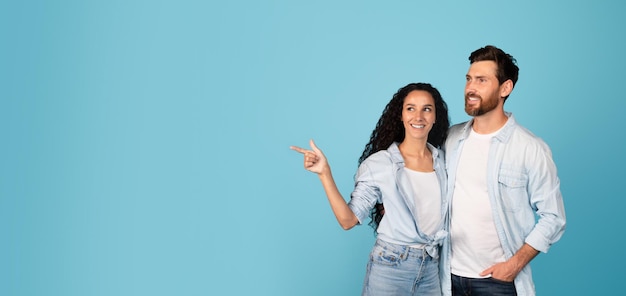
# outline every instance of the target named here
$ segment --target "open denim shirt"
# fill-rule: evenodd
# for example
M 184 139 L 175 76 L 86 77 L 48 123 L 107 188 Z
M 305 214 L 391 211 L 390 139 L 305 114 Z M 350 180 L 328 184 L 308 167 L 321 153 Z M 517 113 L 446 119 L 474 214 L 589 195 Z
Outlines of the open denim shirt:
M 420 230 L 415 221 L 414 194 L 410 181 L 405 171 L 404 162 L 397 143 L 392 143 L 388 149 L 376 152 L 363 161 L 359 167 L 355 179 L 355 187 L 351 195 L 349 205 L 361 224 L 368 218 L 373 207 L 378 203 L 383 203 L 385 208 L 385 214 L 377 229 L 377 238 L 394 244 L 407 245 L 424 244 L 428 254 L 435 258 L 439 258 L 439 249 L 448 233 L 444 228 L 446 215 L 448 207 L 445 191 L 446 179 L 443 156 L 440 150 L 429 144 L 428 147 L 432 153 L 435 172 L 439 181 L 441 193 L 441 223 L 438 231 L 432 235 L 425 234 Z
M 545 142 L 518 124 L 512 114 L 507 112 L 508 120 L 504 127 L 492 139 L 490 147 L 487 168 L 487 184 L 496 230 L 507 259 L 511 257 L 526 243 L 541 252 L 547 252 L 551 245 L 560 239 L 565 229 L 566 220 L 564 206 L 560 188 L 560 183 L 550 149 Z M 454 190 L 458 163 L 465 140 L 468 136 L 472 127 L 472 120 L 465 123 L 458 124 L 450 128 L 445 147 L 446 155 L 446 169 L 448 173 L 448 200 L 450 205 Z M 515 284 L 518 295 L 536 295 L 529 263 L 516 277 Z M 442 264 L 448 276 L 442 284 L 444 295 L 451 295 L 449 272 L 450 240 L 446 239 L 442 253 Z

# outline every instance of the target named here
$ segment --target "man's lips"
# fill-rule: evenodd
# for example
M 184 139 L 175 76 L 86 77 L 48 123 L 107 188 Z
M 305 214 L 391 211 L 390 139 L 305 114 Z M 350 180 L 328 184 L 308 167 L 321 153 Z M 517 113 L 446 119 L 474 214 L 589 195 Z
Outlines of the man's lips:
M 466 96 L 466 100 L 465 101 L 466 105 L 472 105 L 479 104 L 481 100 L 481 98 L 476 96 Z

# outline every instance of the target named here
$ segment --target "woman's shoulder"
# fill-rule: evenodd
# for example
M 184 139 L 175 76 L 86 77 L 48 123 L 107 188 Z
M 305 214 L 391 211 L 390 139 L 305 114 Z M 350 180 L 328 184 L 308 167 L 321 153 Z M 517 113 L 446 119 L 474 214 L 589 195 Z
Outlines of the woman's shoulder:
M 398 143 L 394 142 L 386 149 L 378 151 L 369 156 L 364 162 L 368 160 L 372 161 L 399 162 L 403 161 L 402 156 L 399 149 Z
M 393 172 L 394 163 L 392 153 L 388 150 L 381 150 L 374 153 L 365 159 L 359 166 L 357 175 L 357 179 L 365 178 L 363 177 L 366 176 L 377 183 L 382 180 L 386 180 L 386 176 L 392 172 Z
M 362 164 L 370 165 L 372 164 L 384 162 L 390 162 L 391 160 L 391 153 L 387 150 L 381 150 L 379 151 L 374 153 L 365 159 Z

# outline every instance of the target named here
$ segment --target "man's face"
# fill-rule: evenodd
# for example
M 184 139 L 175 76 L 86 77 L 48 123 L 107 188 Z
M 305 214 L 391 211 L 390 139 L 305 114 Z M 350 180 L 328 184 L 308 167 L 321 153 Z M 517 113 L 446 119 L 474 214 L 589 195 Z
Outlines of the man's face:
M 502 103 L 503 105 L 503 99 L 500 95 L 500 85 L 496 76 L 497 64 L 493 61 L 479 61 L 471 64 L 467 74 L 466 75 L 465 98 L 465 110 L 468 115 L 473 116 L 481 116 L 497 108 Z

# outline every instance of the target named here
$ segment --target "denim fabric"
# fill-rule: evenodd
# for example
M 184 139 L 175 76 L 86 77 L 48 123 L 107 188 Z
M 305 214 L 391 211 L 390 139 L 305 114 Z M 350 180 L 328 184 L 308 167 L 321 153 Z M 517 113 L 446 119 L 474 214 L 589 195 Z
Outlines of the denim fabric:
M 447 184 L 443 155 L 441 151 L 429 144 L 428 145 L 433 157 L 434 170 L 438 178 L 441 192 L 441 213 L 442 221 L 437 233 L 430 235 L 422 232 L 417 225 L 414 218 L 415 206 L 413 189 L 404 167 L 404 160 L 399 150 L 397 143 L 392 143 L 387 150 L 382 150 L 372 155 L 362 162 L 355 177 L 355 186 L 348 205 L 361 223 L 366 223 L 373 207 L 378 203 L 383 203 L 385 208 L 385 214 L 377 230 L 377 237 L 385 241 L 401 245 L 409 245 L 422 244 L 427 246 L 427 250 L 431 256 L 438 257 L 439 248 L 447 234 L 444 222 L 448 207 L 445 190 Z
M 439 276 L 439 260 L 428 255 L 424 249 L 420 249 L 389 243 L 378 239 L 375 244 L 371 252 L 364 283 L 362 295 L 371 296 L 379 296 L 383 295 L 387 296 L 426 295 L 441 296 L 441 288 Z
M 518 124 L 512 114 L 507 111 L 508 121 L 498 134 L 493 137 L 490 148 L 487 175 L 489 198 L 492 205 L 494 221 L 499 238 L 507 259 L 512 257 L 525 242 L 540 252 L 547 252 L 551 245 L 560 239 L 565 229 L 566 221 L 564 206 L 560 188 L 560 182 L 550 149 L 545 142 Z M 450 202 L 453 195 L 459 158 L 465 141 L 472 127 L 472 121 L 451 126 L 445 147 L 448 182 L 447 198 Z M 536 295 L 529 263 L 518 275 L 515 280 L 515 286 L 519 295 Z M 442 273 L 449 274 L 450 239 L 445 239 L 442 251 L 442 267 L 448 269 Z M 445 287 L 450 287 L 450 278 L 443 276 L 442 282 Z M 450 289 L 444 288 L 444 295 L 450 295 Z
M 452 295 L 455 296 L 515 296 L 517 295 L 515 286 L 513 282 L 505 282 L 496 280 L 492 278 L 468 278 L 452 275 Z

